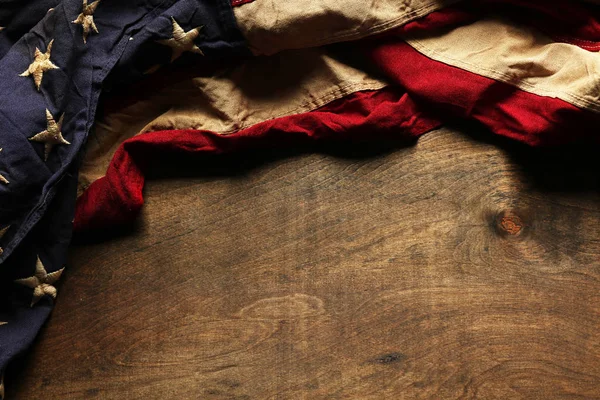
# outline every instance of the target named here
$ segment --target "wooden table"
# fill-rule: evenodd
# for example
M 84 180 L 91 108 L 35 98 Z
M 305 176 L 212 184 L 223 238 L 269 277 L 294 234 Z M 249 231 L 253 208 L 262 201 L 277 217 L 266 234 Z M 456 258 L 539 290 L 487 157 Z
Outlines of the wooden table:
M 73 247 L 53 316 L 31 352 L 7 373 L 7 399 L 573 399 L 600 398 L 600 190 L 597 149 L 534 150 L 500 140 L 472 126 L 434 131 L 408 147 L 386 150 L 364 145 L 323 149 L 319 154 L 291 151 L 277 157 L 268 152 L 201 162 L 185 161 L 153 176 L 146 188 L 147 204 L 136 228 L 117 237 L 82 239 Z

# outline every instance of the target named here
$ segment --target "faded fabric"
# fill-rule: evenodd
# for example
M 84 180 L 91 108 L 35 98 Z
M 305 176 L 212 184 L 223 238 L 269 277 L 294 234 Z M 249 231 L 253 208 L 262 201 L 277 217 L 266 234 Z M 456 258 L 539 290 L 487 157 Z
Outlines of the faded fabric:
M 314 0 L 302 2 L 266 0 L 257 0 L 236 8 L 234 10 L 240 29 L 248 41 L 250 48 L 257 54 L 273 54 L 282 50 L 318 46 L 331 43 L 355 40 L 392 29 L 456 2 L 457 0 L 380 0 L 373 1 L 353 0 L 340 1 L 336 0 Z
M 385 86 L 386 82 L 374 75 L 373 68 L 367 68 L 363 58 L 354 56 L 344 49 L 322 47 L 283 52 L 270 57 L 258 57 L 245 60 L 237 66 L 226 67 L 216 72 L 208 71 L 193 65 L 183 67 L 174 74 L 158 72 L 143 83 L 128 90 L 126 95 L 108 96 L 105 107 L 97 118 L 91 141 L 87 141 L 86 151 L 79 177 L 79 193 L 104 174 L 116 150 L 124 140 L 142 133 L 161 130 L 188 129 L 206 130 L 221 134 L 230 134 L 264 121 L 295 114 L 311 111 L 357 91 L 379 89 Z
M 95 3 L 79 0 L 57 2 L 41 1 L 27 1 L 18 8 L 14 3 L 0 12 L 0 121 L 0 265 L 0 377 L 10 360 L 28 348 L 53 307 L 59 273 L 65 265 L 72 230 L 78 170 L 84 144 L 95 115 L 97 102 L 101 91 L 109 82 L 114 86 L 142 77 L 146 66 L 146 54 L 153 54 L 152 63 L 169 64 L 172 48 L 155 42 L 172 36 L 174 31 L 172 20 L 176 19 L 188 30 L 203 25 L 203 35 L 196 42 L 203 50 L 202 63 L 249 54 L 243 38 L 237 29 L 231 7 L 227 1 L 165 1 L 141 0 L 114 2 L 105 0 Z M 90 28 L 85 39 L 84 25 Z
M 492 132 L 536 147 L 581 142 L 595 146 L 600 142 L 597 127 L 600 120 L 599 92 L 600 6 L 581 1 L 488 0 L 474 1 L 415 0 L 274 2 L 270 0 L 234 0 L 233 6 L 226 0 L 136 0 L 132 1 L 30 0 L 22 7 L 13 2 L 0 10 L 0 374 L 11 360 L 29 347 L 60 296 L 60 283 L 74 222 L 76 232 L 105 228 L 131 222 L 142 208 L 145 172 L 174 156 L 195 156 L 240 153 L 259 147 L 276 148 L 324 142 L 379 140 L 413 140 L 448 120 L 462 118 L 480 122 Z
M 600 59 L 597 54 L 574 45 L 554 41 L 549 37 L 533 28 L 518 24 L 506 19 L 482 19 L 467 25 L 460 26 L 442 35 L 405 36 L 407 43 L 424 55 L 434 60 L 486 77 L 513 85 L 525 91 L 544 96 L 560 99 L 582 108 L 589 109 L 596 112 L 600 111 Z

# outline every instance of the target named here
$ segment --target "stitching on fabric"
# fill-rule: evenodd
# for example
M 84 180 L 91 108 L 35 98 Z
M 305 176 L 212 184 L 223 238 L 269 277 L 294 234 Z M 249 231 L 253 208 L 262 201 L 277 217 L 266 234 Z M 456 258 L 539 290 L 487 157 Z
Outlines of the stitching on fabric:
M 595 41 L 585 40 L 586 39 L 573 38 L 569 39 L 569 38 L 565 36 L 557 35 L 556 37 L 561 39 L 561 41 L 564 41 L 570 43 L 570 40 L 578 42 L 582 42 L 587 43 L 594 45 L 600 45 L 599 43 Z
M 600 113 L 600 104 L 590 100 L 580 95 L 575 94 L 562 91 L 552 90 L 547 89 L 542 86 L 538 86 L 527 82 L 521 81 L 517 83 L 514 82 L 514 77 L 502 72 L 470 63 L 462 60 L 455 59 L 430 48 L 417 40 L 406 40 L 407 43 L 423 54 L 442 62 L 446 62 L 450 65 L 461 68 L 473 73 L 477 73 L 481 71 L 487 72 L 491 78 L 499 80 L 503 82 L 530 92 L 534 94 L 549 97 L 555 97 L 573 104 L 582 108 L 587 108 Z
M 393 20 L 374 25 L 362 34 L 358 36 L 358 38 L 373 34 L 375 34 L 402 24 L 410 22 L 410 20 L 416 19 L 433 10 L 442 7 L 442 5 L 431 3 L 430 4 L 409 12 Z M 318 45 L 321 44 L 329 43 L 331 39 L 346 39 L 354 36 L 352 35 L 360 30 L 358 28 L 345 33 L 341 33 L 338 35 L 334 35 L 320 42 L 314 43 Z M 460 0 L 453 0 L 446 2 L 445 6 L 454 3 Z
M 363 32 L 359 32 L 361 28 L 356 28 L 351 30 L 334 34 L 320 40 L 299 43 L 302 46 L 319 46 L 340 41 L 347 41 L 353 39 L 359 39 L 367 36 L 376 34 L 399 26 L 408 23 L 425 15 L 435 10 L 459 1 L 461 0 L 448 0 L 441 4 L 435 3 L 431 3 L 420 8 L 413 10 L 398 17 L 392 20 L 380 23 L 375 25 Z
M 221 135 L 228 135 L 257 124 L 287 116 L 313 111 L 331 102 L 356 92 L 367 90 L 378 90 L 388 86 L 388 83 L 382 82 L 361 82 L 340 86 L 318 98 L 304 103 L 293 109 L 282 112 L 261 121 L 243 124 L 239 125 L 232 129 L 226 131 L 218 132 Z M 191 127 L 188 129 L 195 129 L 197 128 Z
M 582 48 L 586 50 L 595 51 L 600 50 L 600 43 L 592 41 L 582 39 L 572 38 L 570 39 L 566 37 L 562 36 L 555 36 L 554 38 L 557 42 L 561 42 L 577 46 Z
M 554 34 L 544 27 L 540 27 L 533 25 L 538 29 L 544 34 L 552 38 L 553 40 L 574 45 L 589 51 L 596 51 L 600 50 L 600 42 L 583 39 L 574 36 L 570 36 L 565 34 Z
M 38 202 L 24 218 L 18 230 L 9 243 L 5 245 L 3 253 L 0 253 L 0 267 L 12 251 L 28 233 L 31 229 L 39 220 L 46 209 L 50 200 L 53 199 L 56 189 L 62 180 L 67 174 L 68 165 L 64 163 L 46 182 L 48 189 L 45 194 L 43 193 Z M 110 56 L 102 66 L 98 74 L 99 81 L 103 81 L 104 78 L 123 54 L 128 42 L 128 34 L 125 34 L 121 39 L 114 47 Z M 90 106 L 98 101 L 99 91 L 95 91 L 88 99 L 87 107 L 86 136 L 94 119 L 95 111 L 95 107 Z M 174 0 L 164 0 L 152 10 L 142 17 L 139 24 L 155 17 L 162 12 L 162 6 L 166 4 L 171 5 Z M 91 79 L 93 84 L 94 77 L 92 69 Z M 28 40 L 27 45 L 31 52 L 31 46 Z M 13 125 L 12 121 L 8 120 Z M 92 92 L 94 92 L 93 85 Z
M 238 125 L 228 130 L 221 131 L 216 133 L 220 135 L 228 135 L 257 124 L 283 117 L 313 111 L 335 100 L 356 92 L 366 90 L 378 90 L 388 86 L 388 83 L 382 82 L 372 82 L 351 83 L 347 85 L 339 86 L 333 90 L 317 98 L 317 99 L 302 103 L 302 104 L 290 110 L 287 110 L 265 119 L 256 122 L 244 123 Z M 178 127 L 175 129 L 187 129 L 198 130 L 197 126 L 190 126 L 186 127 Z M 150 132 L 157 129 L 153 129 L 141 133 Z
M 474 73 L 478 71 L 486 71 L 496 79 L 502 80 L 502 82 L 518 87 L 524 86 L 530 89 L 535 94 L 540 94 L 533 91 L 534 89 L 546 93 L 546 96 L 551 96 L 558 97 L 558 95 L 563 95 L 566 97 L 573 98 L 573 100 L 580 100 L 585 103 L 589 103 L 590 107 L 595 105 L 584 97 L 562 91 L 550 90 L 525 82 L 513 83 L 514 76 L 489 68 L 477 65 L 442 54 L 435 50 L 429 48 L 414 39 L 406 42 L 423 51 L 422 53 L 427 53 L 432 56 L 435 56 L 437 60 L 444 60 L 453 66 L 464 65 L 464 69 Z M 452 64 L 453 61 L 456 64 Z
M 242 124 L 231 129 L 225 131 L 215 132 L 220 135 L 227 136 L 254 125 L 287 116 L 313 111 L 343 97 L 360 91 L 375 90 L 379 90 L 386 87 L 390 84 L 386 82 L 372 80 L 368 82 L 352 83 L 347 85 L 339 86 L 314 100 L 306 102 L 293 109 L 282 112 L 276 115 L 260 121 Z M 87 183 L 78 182 L 77 197 L 79 197 L 97 180 L 106 175 L 103 175 Z M 187 127 L 177 127 L 177 129 L 188 129 L 197 130 L 197 126 L 191 126 Z M 141 132 L 133 136 L 153 131 L 157 129 Z

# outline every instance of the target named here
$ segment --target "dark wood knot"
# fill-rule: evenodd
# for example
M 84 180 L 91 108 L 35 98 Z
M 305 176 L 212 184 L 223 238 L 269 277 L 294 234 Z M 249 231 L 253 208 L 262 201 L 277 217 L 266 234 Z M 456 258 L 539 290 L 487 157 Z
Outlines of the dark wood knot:
M 516 236 L 522 233 L 522 231 L 525 225 L 519 216 L 511 212 L 506 212 L 499 216 L 497 226 L 501 233 L 508 234 L 506 235 Z

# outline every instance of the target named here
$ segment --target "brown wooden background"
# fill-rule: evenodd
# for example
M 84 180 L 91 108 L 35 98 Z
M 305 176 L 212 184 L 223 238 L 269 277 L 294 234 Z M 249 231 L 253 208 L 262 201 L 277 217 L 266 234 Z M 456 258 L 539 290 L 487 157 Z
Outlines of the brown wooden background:
M 12 367 L 7 376 L 7 399 L 556 399 L 600 399 L 600 203 L 597 149 L 533 150 L 499 140 L 472 127 L 434 131 L 411 146 L 386 151 L 368 146 L 333 147 L 310 153 L 294 150 L 277 157 L 266 152 L 222 159 L 178 162 L 149 181 L 146 191 L 147 203 L 137 227 L 116 237 L 79 238 L 61 284 L 56 310 L 31 353 Z

